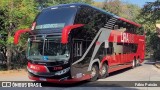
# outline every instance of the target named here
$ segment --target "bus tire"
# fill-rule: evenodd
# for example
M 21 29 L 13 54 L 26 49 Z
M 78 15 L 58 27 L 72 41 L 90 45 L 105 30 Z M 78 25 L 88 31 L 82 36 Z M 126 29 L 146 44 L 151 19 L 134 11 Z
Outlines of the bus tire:
M 91 77 L 89 81 L 91 81 L 92 82 L 97 80 L 99 75 L 99 69 L 97 65 L 95 64 L 94 64 L 91 69 Z
M 136 62 L 136 66 L 140 66 L 140 59 L 137 59 Z
M 136 67 L 136 60 L 133 60 L 132 63 L 132 69 Z
M 100 76 L 100 78 L 105 78 L 109 75 L 108 70 L 108 66 L 105 62 L 102 66 Z

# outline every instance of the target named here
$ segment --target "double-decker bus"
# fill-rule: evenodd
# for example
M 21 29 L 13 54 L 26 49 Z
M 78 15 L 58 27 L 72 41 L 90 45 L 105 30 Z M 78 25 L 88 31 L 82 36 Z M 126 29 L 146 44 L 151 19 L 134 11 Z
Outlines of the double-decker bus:
M 30 29 L 18 30 L 15 34 L 14 39 L 14 43 L 17 44 L 22 33 L 29 33 L 28 43 L 28 47 L 26 55 L 28 59 L 28 65 L 27 67 L 30 79 L 38 81 L 45 81 L 49 82 L 60 81 L 76 81 L 87 80 L 94 81 L 100 78 L 104 78 L 108 76 L 112 72 L 129 67 L 135 67 L 144 61 L 145 43 L 145 37 L 142 32 L 138 31 L 141 29 L 141 25 L 136 23 L 120 17 L 113 14 L 97 8 L 89 5 L 78 3 L 72 4 L 64 4 L 43 9 L 37 16 L 34 21 Z

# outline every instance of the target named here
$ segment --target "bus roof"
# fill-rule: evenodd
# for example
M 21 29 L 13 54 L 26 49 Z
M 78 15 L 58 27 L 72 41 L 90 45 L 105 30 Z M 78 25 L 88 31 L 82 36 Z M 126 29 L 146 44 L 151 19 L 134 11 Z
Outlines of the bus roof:
M 139 27 L 141 27 L 141 25 L 132 21 L 129 20 L 122 17 L 120 17 L 112 13 L 111 13 L 108 11 L 102 10 L 104 9 L 97 8 L 93 6 L 87 4 L 81 3 L 73 3 L 69 4 L 61 4 L 56 6 L 52 6 L 44 9 L 45 10 L 49 9 L 53 9 L 56 8 L 54 9 L 58 8 L 69 7 L 76 7 L 77 8 L 83 6 L 81 7 L 86 6 L 92 7 L 92 8 L 104 13 L 108 15 L 116 18 L 123 21 L 136 26 Z

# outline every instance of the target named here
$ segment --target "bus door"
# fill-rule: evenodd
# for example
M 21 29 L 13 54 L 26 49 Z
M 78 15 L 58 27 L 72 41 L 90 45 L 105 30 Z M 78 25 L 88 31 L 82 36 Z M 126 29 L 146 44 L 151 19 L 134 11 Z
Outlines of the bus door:
M 85 51 L 85 42 L 82 40 L 78 39 L 74 39 L 72 42 L 72 61 L 74 64 L 72 66 L 71 75 L 76 77 L 79 78 L 83 76 L 83 74 L 87 72 L 88 67 L 89 63 L 87 63 L 87 60 L 83 60 L 87 58 L 85 57 L 86 58 L 82 58 L 83 54 Z M 82 59 L 84 59 L 79 62 L 76 62 L 79 60 Z

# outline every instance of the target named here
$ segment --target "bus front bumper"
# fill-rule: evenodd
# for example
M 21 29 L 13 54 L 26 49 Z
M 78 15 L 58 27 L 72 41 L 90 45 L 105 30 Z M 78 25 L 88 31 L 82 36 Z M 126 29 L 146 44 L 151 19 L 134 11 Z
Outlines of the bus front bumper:
M 28 74 L 29 79 L 36 81 L 45 82 L 58 83 L 63 83 L 70 84 L 75 83 L 80 81 L 87 80 L 91 78 L 91 75 L 87 75 L 89 74 L 82 76 L 84 77 L 79 78 L 65 79 L 61 78 L 63 79 L 55 79 L 45 78 L 37 77 L 29 75 Z

